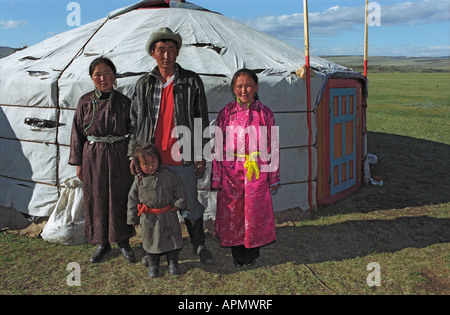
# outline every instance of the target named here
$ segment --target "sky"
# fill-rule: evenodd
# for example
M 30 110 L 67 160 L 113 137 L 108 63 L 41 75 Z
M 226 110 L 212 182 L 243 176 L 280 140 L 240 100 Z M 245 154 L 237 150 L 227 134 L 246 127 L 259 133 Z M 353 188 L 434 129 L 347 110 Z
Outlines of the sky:
M 450 55 L 450 0 L 384 0 L 370 1 L 371 5 L 369 35 L 369 56 L 412 56 L 416 57 L 429 56 L 434 57 Z M 18 48 L 26 45 L 31 46 L 57 34 L 77 27 L 78 21 L 81 25 L 104 18 L 113 10 L 139 2 L 134 0 L 0 0 L 0 46 Z M 364 12 L 365 0 L 308 0 L 310 44 L 310 53 L 316 55 L 362 55 L 364 51 Z M 193 3 L 267 33 L 304 50 L 303 0 L 189 0 Z

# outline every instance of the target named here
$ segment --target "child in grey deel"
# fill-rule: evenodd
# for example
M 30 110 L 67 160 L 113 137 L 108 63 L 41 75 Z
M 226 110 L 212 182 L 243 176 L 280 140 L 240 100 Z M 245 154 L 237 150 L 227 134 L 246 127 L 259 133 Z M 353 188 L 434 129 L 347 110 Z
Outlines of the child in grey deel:
M 160 167 L 161 159 L 159 152 L 153 145 L 149 144 L 137 145 L 134 154 L 134 159 L 136 164 L 140 166 L 141 171 L 141 175 L 136 177 L 129 193 L 128 200 L 127 223 L 135 227 L 140 224 L 143 247 L 147 254 L 149 266 L 149 274 L 150 278 L 156 278 L 159 274 L 160 256 L 164 254 L 167 258 L 170 272 L 173 275 L 180 275 L 178 263 L 179 255 L 183 244 L 181 228 L 178 217 L 177 211 L 184 209 L 186 205 L 185 193 L 182 181 L 176 173 L 169 169 L 164 167 Z

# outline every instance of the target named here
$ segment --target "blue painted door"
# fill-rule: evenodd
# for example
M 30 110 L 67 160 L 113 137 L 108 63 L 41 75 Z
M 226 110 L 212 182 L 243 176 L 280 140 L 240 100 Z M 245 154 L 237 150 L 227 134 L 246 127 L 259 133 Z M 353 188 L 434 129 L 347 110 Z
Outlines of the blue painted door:
M 330 196 L 342 191 L 356 184 L 356 88 L 332 88 L 330 91 L 330 102 L 329 106 L 330 118 Z

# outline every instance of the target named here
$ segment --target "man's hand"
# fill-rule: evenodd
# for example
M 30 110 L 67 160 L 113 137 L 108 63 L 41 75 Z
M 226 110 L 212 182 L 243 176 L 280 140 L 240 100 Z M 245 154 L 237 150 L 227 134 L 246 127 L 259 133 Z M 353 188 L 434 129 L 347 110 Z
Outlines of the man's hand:
M 206 167 L 206 161 L 204 160 L 200 161 L 195 161 L 194 164 L 194 172 L 196 176 L 203 177 L 205 173 Z
M 134 176 L 136 176 L 141 173 L 140 167 L 136 164 L 134 160 L 131 160 L 130 162 L 130 166 L 129 166 L 131 174 Z

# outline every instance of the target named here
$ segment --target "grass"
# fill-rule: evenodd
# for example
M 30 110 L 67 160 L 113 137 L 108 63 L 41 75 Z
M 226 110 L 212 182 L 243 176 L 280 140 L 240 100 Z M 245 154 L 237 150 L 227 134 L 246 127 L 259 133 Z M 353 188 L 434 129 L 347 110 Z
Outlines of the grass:
M 450 146 L 449 113 L 449 74 L 375 73 L 369 75 L 370 89 L 368 104 L 368 151 L 378 156 L 379 163 L 371 166 L 371 174 L 381 176 L 385 183 L 383 187 L 366 185 L 347 198 L 315 212 L 310 220 L 285 223 L 277 228 L 277 242 L 263 248 L 256 266 L 239 268 L 233 266 L 229 250 L 222 248 L 211 234 L 207 234 L 207 244 L 215 256 L 215 264 L 204 267 L 192 253 L 191 247 L 186 238 L 180 260 L 182 275 L 178 277 L 170 276 L 163 258 L 162 277 L 149 280 L 146 268 L 138 264 L 126 264 L 115 245 L 105 262 L 92 266 L 87 262 L 94 248 L 89 244 L 70 247 L 47 243 L 39 238 L 27 238 L 3 232 L 0 236 L 0 294 L 141 294 L 164 295 L 170 294 L 191 295 L 290 295 L 295 294 L 340 295 L 433 294 L 446 295 L 450 293 L 450 192 L 448 186 Z M 66 280 L 70 272 L 65 269 L 70 262 L 78 262 L 81 267 L 81 286 L 68 286 Z M 381 266 L 381 285 L 372 287 L 365 282 L 370 273 L 366 266 L 375 261 Z M 136 243 L 134 249 L 138 256 L 143 255 L 143 249 Z
M 367 113 L 367 125 L 369 130 L 413 137 L 442 143 L 450 144 L 450 126 L 449 122 L 450 112 L 450 73 L 377 73 L 369 75 L 369 93 Z

